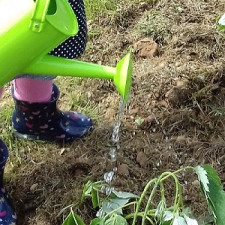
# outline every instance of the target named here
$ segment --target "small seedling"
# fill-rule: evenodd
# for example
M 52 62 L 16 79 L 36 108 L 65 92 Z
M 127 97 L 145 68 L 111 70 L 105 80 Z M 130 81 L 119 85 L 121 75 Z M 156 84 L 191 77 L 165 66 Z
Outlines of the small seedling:
M 145 119 L 138 117 L 140 118 L 135 119 L 135 123 L 139 126 L 141 126 L 143 124 L 144 120 Z
M 223 14 L 218 20 L 219 31 L 220 30 L 224 30 L 225 28 L 225 14 Z

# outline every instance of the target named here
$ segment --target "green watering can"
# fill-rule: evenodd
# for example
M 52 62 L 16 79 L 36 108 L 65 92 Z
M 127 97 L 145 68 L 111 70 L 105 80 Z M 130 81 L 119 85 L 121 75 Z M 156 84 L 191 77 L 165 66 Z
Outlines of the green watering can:
M 78 30 L 78 25 L 75 14 L 67 0 L 0 0 L 0 86 L 11 80 L 16 76 L 21 73 L 45 75 L 54 75 L 96 78 L 113 79 L 114 83 L 118 90 L 124 101 L 128 100 L 131 84 L 132 64 L 131 53 L 129 53 L 117 64 L 116 68 L 73 60 L 47 55 L 53 49 L 69 37 L 77 34 Z

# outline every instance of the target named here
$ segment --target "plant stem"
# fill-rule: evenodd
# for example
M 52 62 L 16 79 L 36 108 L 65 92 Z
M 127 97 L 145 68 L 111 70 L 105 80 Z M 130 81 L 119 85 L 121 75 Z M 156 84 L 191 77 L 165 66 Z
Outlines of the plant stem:
M 136 211 L 135 211 L 133 220 L 132 225 L 135 225 L 136 219 L 137 221 L 137 216 L 139 212 L 139 209 L 144 197 L 145 197 L 145 195 L 147 191 L 152 184 L 152 183 L 156 183 L 157 179 L 158 178 L 153 178 L 155 179 L 150 180 L 145 187 L 143 192 L 142 193 L 140 198 L 138 202 L 137 203 Z
M 172 172 L 170 173 L 176 174 L 182 172 L 180 171 L 191 169 L 195 171 L 194 167 L 188 166 L 187 167 L 181 168 L 174 172 Z M 160 180 L 162 180 L 162 181 L 167 179 L 170 175 L 166 176 Z
M 174 214 L 179 208 L 180 203 L 183 207 L 182 193 L 181 192 L 180 184 L 175 174 L 187 169 L 194 169 L 193 167 L 187 166 L 189 167 L 182 168 L 174 172 L 165 172 L 160 175 L 158 179 L 154 179 L 149 182 L 146 186 L 143 192 L 139 201 L 138 202 L 136 211 L 134 217 L 132 225 L 134 225 L 136 221 L 136 214 L 138 211 L 140 207 L 140 205 L 148 189 L 153 182 L 155 182 L 154 186 L 148 199 L 147 206 L 146 204 L 145 210 L 142 221 L 142 225 L 144 225 L 149 209 L 150 203 L 151 205 L 152 198 L 154 195 L 159 184 L 163 181 L 171 176 L 172 176 L 175 182 L 176 187 L 176 191 L 174 205 Z
M 148 210 L 152 200 L 152 196 L 153 197 L 160 182 L 160 178 L 158 178 L 157 181 L 156 181 L 154 186 L 148 199 L 145 209 L 144 214 L 142 218 L 142 225 L 144 225 L 146 217 L 147 217 L 147 214 L 149 210 Z
M 153 210 L 149 210 L 148 215 L 149 216 L 154 216 L 155 215 L 155 211 L 156 211 L 154 208 Z M 125 219 L 129 219 L 134 217 L 135 213 L 130 213 L 132 214 L 129 214 L 124 217 Z M 140 217 L 142 217 L 144 214 L 144 212 L 138 212 L 137 216 Z
M 115 209 L 108 213 L 103 217 L 103 221 L 102 221 L 104 225 L 104 222 L 106 219 L 108 217 L 112 214 L 120 209 L 127 207 L 131 205 L 137 204 L 137 201 L 132 201 L 134 202 L 131 202 L 123 206 L 121 206 Z
M 179 181 L 177 177 L 176 177 L 174 173 L 170 172 L 166 172 L 161 175 L 165 174 L 163 175 L 166 176 L 168 179 L 170 175 L 171 176 L 172 176 L 174 180 L 176 188 L 175 197 L 174 204 L 174 208 L 173 213 L 175 214 L 176 211 L 178 211 L 180 203 L 183 207 L 182 195 Z M 163 178 L 162 179 L 163 181 Z

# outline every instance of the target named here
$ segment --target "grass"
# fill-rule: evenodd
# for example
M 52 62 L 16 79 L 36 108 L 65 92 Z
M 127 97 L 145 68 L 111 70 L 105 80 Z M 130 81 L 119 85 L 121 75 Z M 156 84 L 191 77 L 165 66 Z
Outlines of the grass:
M 100 17 L 105 14 L 109 14 L 114 12 L 115 10 L 116 12 L 118 2 L 120 1 L 116 0 L 95 0 L 89 1 L 91 0 L 86 0 L 84 1 L 85 5 L 86 12 L 87 18 L 88 20 L 92 20 L 96 18 Z
M 60 88 L 61 92 L 60 105 L 60 109 L 63 110 L 73 110 L 81 113 L 86 115 L 90 117 L 95 121 L 98 122 L 101 116 L 100 113 L 98 106 L 89 100 L 88 96 L 89 94 L 89 90 L 84 89 L 83 84 L 83 83 L 88 82 L 88 78 L 83 78 L 75 77 L 77 78 L 69 77 L 65 78 L 61 77 L 58 77 L 55 81 L 55 82 Z
M 137 31 L 142 35 L 146 36 L 150 36 L 158 43 L 164 44 L 166 41 L 166 40 L 170 33 L 170 28 L 169 21 L 166 15 L 164 15 L 161 11 L 151 10 L 147 12 L 146 12 L 137 24 Z

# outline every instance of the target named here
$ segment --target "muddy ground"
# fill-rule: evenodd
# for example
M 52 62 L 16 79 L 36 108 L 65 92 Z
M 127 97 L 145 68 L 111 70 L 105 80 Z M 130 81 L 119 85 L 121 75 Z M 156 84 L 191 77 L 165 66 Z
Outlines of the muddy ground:
M 113 66 L 132 48 L 133 52 L 133 77 L 130 101 L 127 105 L 122 121 L 120 132 L 119 149 L 117 153 L 117 165 L 118 169 L 113 184 L 118 190 L 127 191 L 140 194 L 148 180 L 165 171 L 173 171 L 185 166 L 195 166 L 205 164 L 211 164 L 217 171 L 224 185 L 225 183 L 225 158 L 224 154 L 225 142 L 225 62 L 224 57 L 225 43 L 224 34 L 218 32 L 215 22 L 216 18 L 225 11 L 225 3 L 221 0 L 200 0 L 192 1 L 175 0 L 170 2 L 161 0 L 157 2 L 144 1 L 135 3 L 121 3 L 116 12 L 88 22 L 89 30 L 89 42 L 86 51 L 81 60 Z M 94 129 L 90 135 L 81 140 L 68 144 L 59 144 L 16 140 L 12 136 L 12 131 L 10 120 L 13 104 L 10 94 L 10 85 L 7 86 L 1 103 L 2 133 L 1 137 L 9 147 L 10 156 L 6 170 L 6 186 L 12 197 L 21 225 L 60 225 L 70 210 L 66 210 L 59 215 L 60 211 L 69 205 L 79 202 L 83 185 L 89 180 L 95 181 L 103 179 L 103 174 L 112 167 L 108 158 L 110 140 L 113 126 L 115 122 L 120 98 L 112 82 L 108 80 L 57 78 L 56 82 L 61 86 L 61 96 L 59 104 L 61 109 L 79 110 L 93 117 L 95 122 Z M 179 176 L 183 189 L 185 205 L 191 207 L 197 216 L 202 218 L 208 214 L 207 208 L 199 190 L 195 175 L 190 173 Z M 77 208 L 77 212 L 88 223 L 95 212 L 91 208 L 90 204 L 86 204 Z M 172 187 L 168 186 L 168 198 L 172 199 L 173 194 Z

